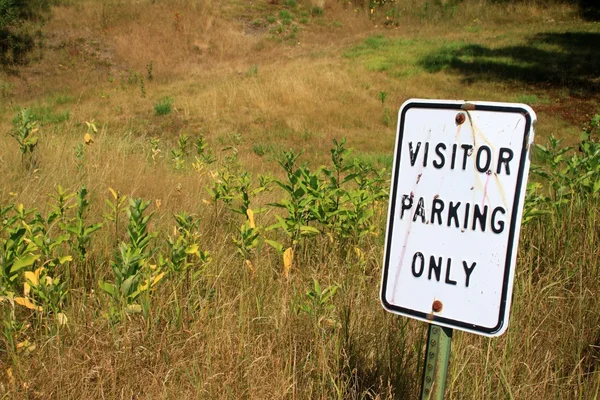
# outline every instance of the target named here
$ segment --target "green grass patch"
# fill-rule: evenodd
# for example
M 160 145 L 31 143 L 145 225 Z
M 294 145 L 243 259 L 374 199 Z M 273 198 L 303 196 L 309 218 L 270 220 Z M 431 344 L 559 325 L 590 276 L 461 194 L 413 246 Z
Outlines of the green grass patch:
M 490 44 L 474 36 L 473 40 L 415 39 L 400 39 L 388 38 L 382 35 L 371 36 L 362 43 L 347 50 L 343 55 L 347 58 L 358 60 L 367 71 L 384 72 L 394 77 L 403 78 L 416 75 L 423 72 L 436 73 L 444 71 L 461 76 L 469 83 L 497 81 L 517 86 L 525 85 L 543 85 L 547 88 L 568 88 L 570 94 L 580 96 L 593 95 L 599 79 L 600 60 L 597 56 L 597 44 L 600 40 L 600 33 L 595 31 L 563 32 L 550 31 L 521 36 L 510 36 L 511 40 L 499 37 L 495 38 L 495 44 Z
M 10 82 L 0 81 L 0 96 L 2 99 L 6 99 L 12 95 L 13 90 L 13 86 Z
M 160 99 L 159 99 L 157 103 L 154 105 L 154 112 L 156 116 L 169 115 L 172 111 L 172 105 L 174 100 L 170 97 L 164 97 Z
M 70 118 L 70 111 L 68 110 L 62 111 L 56 110 L 50 106 L 46 105 L 37 105 L 30 108 L 32 119 L 37 121 L 43 124 L 59 124 L 69 120 Z
M 260 143 L 254 143 L 252 146 L 252 150 L 257 156 L 262 157 L 266 155 L 272 155 L 276 153 L 275 147 L 271 144 L 266 144 L 262 143 L 258 142 Z
M 289 22 L 287 21 L 291 22 L 294 18 L 294 15 L 287 10 L 281 10 L 278 15 L 284 23 Z
M 57 105 L 62 105 L 75 103 L 76 100 L 74 96 L 67 94 L 58 94 L 54 96 L 54 103 Z
M 401 78 L 414 75 L 423 72 L 423 68 L 417 64 L 420 57 L 424 56 L 435 44 L 426 40 L 398 39 L 391 39 L 381 35 L 377 35 L 368 38 L 362 43 L 349 49 L 344 53 L 344 57 L 359 60 L 367 71 L 380 72 L 386 72 L 395 77 Z
M 311 9 L 311 14 L 314 16 L 322 16 L 324 13 L 324 11 L 322 7 L 317 6 L 313 6 Z
M 539 96 L 535 94 L 523 94 L 516 97 L 515 98 L 515 102 L 528 104 L 529 105 L 546 104 L 550 104 L 550 100 L 548 97 L 544 96 Z
M 351 163 L 358 162 L 366 166 L 378 169 L 384 168 L 390 172 L 393 164 L 393 154 L 389 153 L 381 153 L 377 152 L 375 153 L 356 153 L 352 159 Z
M 480 26 L 476 25 L 472 26 L 468 26 L 464 29 L 468 32 L 471 33 L 477 33 L 481 32 L 482 28 Z

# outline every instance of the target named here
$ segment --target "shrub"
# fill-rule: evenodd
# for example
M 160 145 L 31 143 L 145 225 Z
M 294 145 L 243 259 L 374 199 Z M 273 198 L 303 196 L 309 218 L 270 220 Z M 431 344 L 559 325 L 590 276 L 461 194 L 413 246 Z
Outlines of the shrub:
M 26 1 L 0 0 L 0 65 L 18 64 L 22 64 L 26 62 L 26 55 L 36 46 L 39 41 L 41 34 L 38 29 L 32 29 L 32 25 L 27 22 L 34 22 L 43 20 L 48 14 L 50 6 L 50 0 L 30 0 Z
M 156 116 L 167 115 L 171 113 L 172 109 L 173 99 L 170 97 L 162 97 L 154 106 L 154 111 Z

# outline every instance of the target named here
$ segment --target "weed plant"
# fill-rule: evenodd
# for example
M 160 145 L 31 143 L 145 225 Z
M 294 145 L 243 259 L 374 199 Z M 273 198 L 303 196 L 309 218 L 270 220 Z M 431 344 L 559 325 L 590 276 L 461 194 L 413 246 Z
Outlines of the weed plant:
M 164 97 L 160 99 L 159 99 L 157 103 L 154 105 L 154 114 L 157 116 L 162 116 L 170 114 L 172 112 L 172 108 L 173 100 L 171 97 Z
M 600 390 L 598 370 L 598 233 L 597 103 L 594 93 L 565 83 L 594 81 L 596 27 L 577 18 L 572 5 L 532 2 L 444 2 L 456 6 L 456 12 L 433 1 L 371 3 L 331 0 L 273 4 L 179 0 L 175 2 L 79 1 L 53 7 L 44 62 L 1 77 L 8 91 L 0 110 L 3 132 L 16 133 L 19 126 L 10 124 L 18 103 L 34 111 L 26 138 L 39 138 L 23 157 L 16 136 L 0 137 L 0 248 L 0 398 L 327 398 L 370 399 L 417 398 L 427 325 L 384 313 L 378 300 L 394 131 L 382 123 L 381 112 L 410 97 L 512 100 L 527 92 L 537 95 L 537 135 L 520 243 L 510 328 L 501 338 L 490 339 L 454 332 L 447 398 L 593 399 Z M 140 96 L 142 80 L 148 92 L 177 93 L 178 109 L 167 118 L 152 118 L 154 103 Z M 103 130 L 80 130 L 92 118 L 102 122 Z M 291 46 L 282 45 L 299 21 L 303 23 Z M 88 33 L 106 44 L 106 51 L 85 38 Z M 289 25 L 281 23 L 281 9 L 294 16 Z M 281 25 L 275 41 L 267 31 Z M 535 61 L 543 73 L 526 69 Z M 57 98 L 56 84 L 67 98 Z M 55 118 L 69 108 L 69 118 Z M 262 21 L 260 27 L 239 21 Z M 148 59 L 154 62 L 150 80 Z M 72 157 L 76 147 L 84 157 Z
M 39 130 L 38 123 L 33 117 L 28 109 L 22 109 L 13 120 L 14 130 L 10 133 L 17 143 L 21 154 L 21 162 L 27 169 L 31 169 L 35 165 L 35 161 L 33 152 L 37 145 L 39 137 L 38 134 Z
M 314 385 L 298 393 L 327 393 L 333 396 L 365 389 L 355 383 L 375 372 L 386 379 L 416 379 L 422 343 L 418 329 L 413 336 L 407 329 L 412 323 L 397 324 L 385 334 L 392 347 L 380 346 L 360 336 L 360 330 L 373 323 L 354 308 L 366 306 L 363 298 L 351 299 L 371 279 L 376 286 L 378 271 L 372 265 L 381 255 L 379 247 L 390 176 L 353 160 L 345 140 L 333 141 L 330 164 L 314 169 L 300 162 L 301 152 L 286 151 L 279 162 L 284 173 L 282 178 L 260 178 L 256 187 L 249 173 L 239 174 L 230 159 L 221 169 L 208 192 L 217 209 L 215 218 L 232 222 L 221 227 L 203 224 L 198 216 L 181 212 L 174 215 L 175 227 L 169 235 L 151 229 L 151 202 L 135 198 L 128 199 L 111 189 L 106 221 L 113 224 L 114 252 L 106 261 L 89 255 L 95 253 L 93 237 L 106 228 L 102 223 L 87 223 L 88 190 L 83 186 L 75 194 L 58 187 L 52 196 L 54 204 L 47 218 L 34 209 L 26 210 L 21 204 L 2 206 L 2 298 L 14 305 L 5 314 L 5 346 L 19 360 L 24 336 L 30 344 L 40 339 L 35 330 L 22 331 L 29 319 L 46 321 L 48 326 L 69 326 L 74 316 L 69 301 L 82 288 L 103 307 L 107 323 L 117 327 L 138 313 L 148 323 L 173 311 L 179 327 L 207 306 L 217 315 L 225 311 L 213 308 L 233 294 L 229 281 L 241 279 L 245 301 L 254 298 L 256 308 L 236 302 L 244 319 L 265 318 L 276 303 L 284 306 L 285 314 L 271 314 L 281 323 L 287 320 L 286 337 L 269 334 L 283 349 L 295 342 L 297 369 L 287 372 L 301 383 Z M 537 286 L 547 284 L 549 270 L 558 280 L 549 292 L 568 289 L 575 278 L 598 272 L 597 262 L 588 251 L 596 240 L 597 202 L 599 175 L 597 132 L 599 116 L 594 118 L 583 133 L 578 150 L 562 146 L 560 141 L 551 138 L 549 146 L 538 146 L 539 160 L 533 171 L 548 182 L 529 192 L 526 202 L 524 241 L 520 255 L 529 261 L 529 267 L 519 273 L 516 294 L 537 297 Z M 481 349 L 483 340 L 473 336 L 458 335 L 450 387 L 453 396 L 462 397 L 467 386 L 489 396 L 504 381 L 485 372 L 497 361 L 469 355 L 470 343 Z M 496 342 L 488 342 L 488 348 L 525 332 L 540 317 L 516 327 Z M 562 358 L 556 355 L 545 374 L 546 379 L 557 379 L 569 370 L 556 363 Z M 232 241 L 217 241 L 209 245 L 213 251 L 202 250 L 202 237 L 209 233 L 230 236 Z M 554 243 L 546 259 L 532 260 L 542 239 Z M 382 358 L 388 363 L 404 362 L 415 372 L 398 373 L 382 364 Z M 547 386 L 525 392 L 525 388 L 504 386 L 508 394 L 547 393 Z M 568 215 L 592 230 L 569 229 L 560 215 Z M 213 264 L 215 257 L 223 261 L 219 247 L 235 249 L 225 266 Z M 532 352 L 525 343 L 516 346 L 511 356 L 521 359 Z M 282 199 L 259 207 L 261 194 L 276 193 Z M 565 247 L 588 262 L 586 269 L 577 259 L 557 249 Z M 80 278 L 82 265 L 100 266 L 109 261 L 109 271 L 92 267 Z M 528 303 L 516 303 L 514 318 L 527 311 Z M 263 336 L 273 325 L 261 327 L 242 324 Z M 375 317 L 382 329 L 390 329 L 388 316 Z M 187 155 L 187 137 L 181 136 L 178 151 Z M 571 288 L 591 302 L 587 288 Z M 165 296 L 162 286 L 175 288 L 174 297 Z M 96 279 L 98 291 L 94 293 L 85 283 Z M 271 355 L 282 362 L 290 357 L 284 352 Z M 547 237 L 557 229 L 571 236 Z M 127 224 L 124 239 L 119 230 L 120 220 Z M 586 369 L 593 352 L 582 354 Z M 408 344 L 412 346 L 399 357 L 393 355 Z M 574 314 L 562 322 L 577 323 Z M 275 290 L 275 294 L 264 298 L 266 289 Z M 208 151 L 201 140 L 196 147 Z M 316 273 L 327 265 L 329 273 Z M 275 260 L 265 269 L 265 259 Z M 567 270 L 556 269 L 567 261 Z M 385 385 L 370 390 L 385 391 Z M 552 336 L 539 334 L 545 341 Z

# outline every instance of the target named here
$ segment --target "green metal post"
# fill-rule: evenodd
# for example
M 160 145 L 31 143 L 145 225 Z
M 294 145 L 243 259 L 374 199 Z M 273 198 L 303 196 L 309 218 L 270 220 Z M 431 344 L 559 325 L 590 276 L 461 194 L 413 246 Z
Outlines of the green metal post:
M 441 327 L 430 323 L 429 327 L 424 368 L 421 395 L 421 400 L 443 400 L 444 396 L 451 347 L 452 329 Z

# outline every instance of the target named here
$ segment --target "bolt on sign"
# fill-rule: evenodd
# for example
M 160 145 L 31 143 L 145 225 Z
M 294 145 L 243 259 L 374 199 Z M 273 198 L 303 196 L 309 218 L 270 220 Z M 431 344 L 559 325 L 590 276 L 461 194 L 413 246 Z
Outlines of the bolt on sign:
M 507 330 L 517 250 L 529 165 L 529 148 L 533 141 L 536 116 L 531 108 L 523 104 L 429 100 L 412 99 L 400 107 L 387 228 L 381 296 L 383 306 L 388 311 L 451 328 L 488 336 L 498 336 Z

